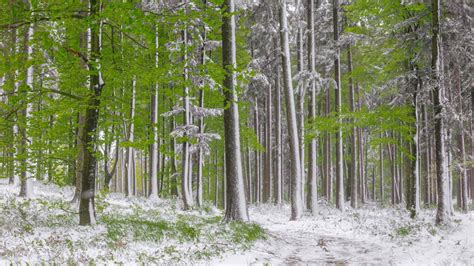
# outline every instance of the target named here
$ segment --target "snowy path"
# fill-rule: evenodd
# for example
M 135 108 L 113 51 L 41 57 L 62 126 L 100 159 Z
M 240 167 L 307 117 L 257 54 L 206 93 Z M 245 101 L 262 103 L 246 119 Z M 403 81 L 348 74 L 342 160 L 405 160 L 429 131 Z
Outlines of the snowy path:
M 343 214 L 333 210 L 323 211 L 319 217 L 305 217 L 300 221 L 288 221 L 289 211 L 287 207 L 281 209 L 269 206 L 256 208 L 251 208 L 251 218 L 266 229 L 268 236 L 267 240 L 259 242 L 250 250 L 242 254 L 230 255 L 213 262 L 224 264 L 267 264 L 276 265 L 337 264 L 374 264 L 378 265 L 395 264 L 472 264 L 474 260 L 474 212 L 464 216 L 453 217 L 454 223 L 452 227 L 431 235 L 428 231 L 433 230 L 431 218 L 432 210 L 423 214 L 428 217 L 412 223 L 409 218 L 400 216 L 388 219 L 390 211 L 392 215 L 404 211 L 390 210 L 361 210 L 356 212 L 350 211 Z M 412 228 L 413 232 L 406 236 L 396 236 L 397 229 L 402 227 Z

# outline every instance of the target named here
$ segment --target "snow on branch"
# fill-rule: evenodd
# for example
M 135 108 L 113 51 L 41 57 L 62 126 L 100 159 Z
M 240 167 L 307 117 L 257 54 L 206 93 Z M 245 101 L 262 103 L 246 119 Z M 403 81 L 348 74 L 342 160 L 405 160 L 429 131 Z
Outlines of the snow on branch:
M 170 134 L 171 137 L 176 138 L 180 138 L 186 136 L 184 135 L 192 136 L 196 134 L 199 130 L 199 129 L 200 128 L 195 125 L 184 125 L 180 126 L 177 126 Z
M 198 118 L 213 117 L 221 116 L 223 113 L 223 109 L 217 108 L 206 108 L 193 105 L 191 105 L 191 113 L 192 113 L 194 117 Z
M 185 111 L 183 107 L 179 106 L 175 106 L 171 111 L 166 112 L 160 115 L 163 117 L 168 117 L 175 116 L 175 115 L 183 113 Z

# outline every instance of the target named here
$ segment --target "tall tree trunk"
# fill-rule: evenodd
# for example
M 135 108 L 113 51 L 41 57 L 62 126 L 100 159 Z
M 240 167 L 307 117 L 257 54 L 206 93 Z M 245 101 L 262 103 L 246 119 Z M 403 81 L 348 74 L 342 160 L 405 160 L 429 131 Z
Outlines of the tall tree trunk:
M 20 189 L 19 196 L 29 198 L 33 196 L 33 185 L 31 182 L 32 173 L 31 172 L 32 165 L 31 158 L 32 154 L 30 152 L 29 146 L 32 142 L 32 138 L 28 135 L 29 127 L 29 118 L 31 115 L 33 105 L 28 98 L 28 92 L 24 89 L 19 89 L 23 92 L 25 100 L 25 105 L 21 115 L 22 119 L 24 120 L 19 130 L 21 134 L 21 148 L 22 152 L 20 182 Z M 34 32 L 34 23 L 31 22 L 25 34 L 25 52 L 27 55 L 27 60 L 32 60 L 33 52 L 33 48 L 32 44 Z M 34 68 L 32 64 L 26 69 L 25 84 L 29 91 L 33 91 L 34 73 Z M 28 0 L 28 8 L 33 9 L 32 4 Z M 32 17 L 34 16 L 32 11 Z
M 235 33 L 236 29 L 235 16 L 235 7 L 234 0 L 224 0 L 224 9 L 227 13 L 223 18 L 222 34 L 223 56 L 223 66 L 226 71 L 224 80 L 225 94 L 224 126 L 225 134 L 225 140 L 226 186 L 227 195 L 226 206 L 225 220 L 229 221 L 234 220 L 249 221 L 246 199 L 245 195 L 242 168 L 240 142 L 240 122 L 238 102 L 236 90 L 236 75 L 235 71 L 236 65 L 236 37 Z
M 435 134 L 436 162 L 436 168 L 438 188 L 438 207 L 436 217 L 436 224 L 444 224 L 448 222 L 448 193 L 448 172 L 448 167 L 445 156 L 446 154 L 445 140 L 446 136 L 446 129 L 444 125 L 445 106 L 444 108 L 445 91 L 442 79 L 442 68 L 440 62 L 440 56 L 442 53 L 441 34 L 440 30 L 441 8 L 441 0 L 432 0 L 432 29 L 433 33 L 432 38 L 432 78 L 434 82 L 434 92 L 435 126 Z
M 276 127 L 275 132 L 276 130 L 276 144 L 275 142 L 276 150 L 276 156 L 275 164 L 276 177 L 275 175 L 276 180 L 275 193 L 276 193 L 275 202 L 278 204 L 282 204 L 283 200 L 282 162 L 282 136 L 281 131 L 282 133 L 281 110 L 281 75 L 279 61 L 277 58 L 277 63 L 275 68 L 276 74 L 275 85 L 276 83 L 275 90 L 275 109 Z M 277 40 L 274 41 L 277 42 Z
M 96 131 L 99 116 L 100 96 L 104 85 L 102 81 L 101 74 L 97 64 L 100 58 L 99 23 L 91 23 L 90 35 L 91 37 L 91 50 L 89 62 L 90 78 L 90 93 L 87 103 L 84 121 L 84 130 L 83 141 L 85 144 L 82 149 L 83 155 L 83 169 L 81 172 L 81 195 L 79 209 L 79 225 L 89 225 L 95 222 L 95 208 L 94 204 L 95 192 L 95 177 L 96 159 L 94 153 L 96 149 L 95 141 Z M 100 4 L 95 0 L 90 0 L 90 16 L 93 21 L 97 21 L 100 10 Z
M 357 144 L 357 138 L 358 140 L 357 131 L 358 131 L 356 127 L 352 127 L 351 144 L 351 158 L 350 181 L 350 185 L 351 189 L 350 193 L 351 197 L 351 208 L 357 208 L 358 194 L 358 170 L 357 165 L 358 167 L 357 156 L 358 151 Z M 353 112 L 355 111 L 355 94 L 353 82 L 352 77 L 352 55 L 351 46 L 349 45 L 347 52 L 348 62 L 349 86 L 349 97 L 350 111 Z
M 407 167 L 411 170 L 408 177 L 408 193 L 407 206 L 412 218 L 415 218 L 420 208 L 419 174 L 419 152 L 418 148 L 419 138 L 419 133 L 418 104 L 417 99 L 419 90 L 421 91 L 420 85 L 419 78 L 412 78 L 411 82 L 413 91 L 412 96 L 413 96 L 412 103 L 412 115 L 414 119 L 414 125 L 413 125 L 415 134 L 413 137 L 413 142 L 409 144 L 410 152 L 415 159 L 409 159 L 409 164 L 411 164 Z M 418 77 L 418 70 L 416 66 L 412 65 L 410 69 L 415 72 L 416 76 Z
M 159 151 L 158 125 L 158 100 L 159 86 L 156 82 L 154 91 L 151 96 L 151 107 L 150 105 L 151 113 L 151 123 L 153 138 L 153 143 L 151 144 L 150 155 L 150 181 L 151 185 L 150 198 L 158 198 L 158 180 L 159 158 Z M 158 51 L 159 47 L 159 35 L 158 28 L 156 25 L 155 32 L 155 68 L 158 68 L 159 60 L 159 55 Z
M 272 86 L 268 86 L 267 92 L 266 103 L 266 122 L 265 126 L 266 128 L 265 145 L 266 149 L 265 154 L 265 170 L 263 189 L 263 201 L 267 203 L 272 200 L 273 168 L 273 164 L 272 162 L 273 158 L 272 153 L 273 153 L 272 130 L 272 123 L 273 125 L 272 116 Z
M 190 170 L 190 163 L 189 144 L 187 140 L 185 140 L 182 145 L 182 179 L 181 183 L 182 193 L 184 208 L 186 210 L 190 209 L 193 205 L 192 190 L 191 192 L 189 188 L 191 184 L 192 180 L 190 179 L 191 175 Z M 183 100 L 184 110 L 184 126 L 187 128 L 191 123 L 190 109 L 189 94 L 189 89 L 186 84 L 184 87 L 184 95 Z M 182 30 L 182 37 L 185 49 L 183 60 L 185 62 L 184 71 L 184 79 L 186 83 L 188 79 L 187 50 L 188 35 L 187 30 Z M 187 0 L 183 0 L 183 4 L 187 4 Z M 187 137 L 187 134 L 184 135 Z
M 261 179 L 260 171 L 260 167 L 259 152 L 256 148 L 255 151 L 255 178 L 256 182 L 255 187 L 255 198 L 257 203 L 261 203 L 260 182 L 260 177 Z M 258 103 L 258 99 L 256 97 L 254 100 L 255 103 L 254 108 L 254 122 L 255 132 L 258 140 L 260 135 L 259 126 L 260 126 L 259 121 Z
M 312 138 L 308 152 L 308 163 L 309 161 L 308 169 L 308 189 L 307 208 L 314 214 L 316 214 L 317 208 L 317 176 L 318 172 L 317 165 L 317 142 L 316 138 Z M 315 27 L 314 23 L 315 19 L 314 12 L 315 14 L 315 5 L 314 0 L 307 0 L 307 16 L 308 24 L 307 22 L 308 36 L 308 70 L 315 75 L 316 71 L 316 52 Z M 310 112 L 309 111 L 310 118 L 313 123 L 316 118 L 317 103 L 316 88 L 316 81 L 312 80 L 310 87 L 310 96 L 309 106 Z
M 466 213 L 468 212 L 468 185 L 467 178 L 468 180 L 467 172 L 466 157 L 466 153 L 464 127 L 464 121 L 465 120 L 461 119 L 460 131 L 459 134 L 458 143 L 460 151 L 459 179 L 459 187 L 458 200 L 460 203 L 461 210 Z M 455 66 L 456 76 L 457 98 L 459 99 L 458 106 L 458 112 L 461 118 L 463 117 L 463 102 L 461 73 L 459 64 Z
M 302 187 L 301 191 L 302 203 L 305 207 L 305 144 L 304 138 L 305 110 L 305 101 L 306 89 L 303 85 L 298 92 L 297 103 L 297 116 L 299 144 L 300 161 L 301 181 Z M 298 22 L 297 35 L 297 69 L 298 73 L 302 73 L 304 70 L 304 29 Z M 296 6 L 297 10 L 297 16 L 303 17 L 304 12 L 300 12 L 304 9 L 303 0 L 297 0 Z M 298 20 L 302 19 L 304 18 L 298 18 Z
M 335 85 L 335 110 L 338 117 L 338 123 L 341 123 L 340 113 L 341 113 L 342 98 L 341 85 L 340 53 L 340 49 L 341 48 L 337 47 L 339 39 L 338 13 L 339 5 L 339 0 L 333 0 L 333 26 L 336 55 L 334 62 L 334 68 L 336 84 Z M 336 137 L 336 207 L 340 210 L 344 210 L 344 204 L 343 163 L 343 146 L 342 129 L 338 126 Z
M 126 196 L 131 196 L 135 195 L 134 192 L 134 166 L 133 162 L 134 162 L 133 158 L 134 154 L 133 149 L 130 145 L 127 149 L 127 187 Z M 134 129 L 135 107 L 135 96 L 136 90 L 135 92 L 136 83 L 135 76 L 132 81 L 132 86 L 131 107 L 130 118 L 129 133 L 128 140 L 129 144 L 133 143 L 134 139 Z
M 301 167 L 300 158 L 298 132 L 295 105 L 292 82 L 291 65 L 287 16 L 286 4 L 287 0 L 280 0 L 280 37 L 282 53 L 283 70 L 285 94 L 287 109 L 287 115 L 290 149 L 291 173 L 292 178 L 291 183 L 291 220 L 298 220 L 302 215 L 303 210 L 302 201 Z

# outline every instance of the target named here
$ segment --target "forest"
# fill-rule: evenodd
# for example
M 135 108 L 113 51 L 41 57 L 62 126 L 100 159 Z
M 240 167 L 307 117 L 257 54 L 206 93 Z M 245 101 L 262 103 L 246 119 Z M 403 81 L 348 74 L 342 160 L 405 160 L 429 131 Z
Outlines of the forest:
M 65 264 L 337 264 L 471 264 L 474 260 L 474 69 L 474 0 L 0 0 L 0 263 Z

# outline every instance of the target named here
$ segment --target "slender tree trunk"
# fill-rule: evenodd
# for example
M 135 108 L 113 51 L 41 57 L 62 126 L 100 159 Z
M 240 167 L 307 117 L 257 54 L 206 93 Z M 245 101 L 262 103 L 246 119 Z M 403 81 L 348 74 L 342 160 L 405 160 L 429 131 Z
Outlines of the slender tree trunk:
M 358 167 L 357 156 L 358 151 L 357 146 L 357 138 L 358 140 L 357 132 L 357 128 L 353 126 L 352 130 L 351 143 L 351 161 L 350 178 L 351 192 L 350 190 L 351 200 L 351 208 L 357 208 L 358 193 L 358 172 L 357 165 Z M 349 97 L 350 111 L 353 112 L 355 111 L 355 94 L 352 77 L 349 76 Z M 348 70 L 350 75 L 352 75 L 352 53 L 350 44 L 347 51 L 348 63 Z
M 276 161 L 275 159 L 276 165 L 275 169 L 276 173 L 276 184 L 275 191 L 276 195 L 275 199 L 277 204 L 283 204 L 283 192 L 282 169 L 282 136 L 281 131 L 282 133 L 281 110 L 281 76 L 280 71 L 279 60 L 278 62 L 275 68 L 276 73 L 275 88 L 276 93 L 275 94 L 275 106 L 276 128 Z
M 301 182 L 302 186 L 301 193 L 303 207 L 306 206 L 305 201 L 305 143 L 304 139 L 305 109 L 305 102 L 306 88 L 302 86 L 297 93 L 298 94 L 297 101 L 297 115 L 299 146 L 300 160 Z M 298 73 L 302 73 L 304 70 L 304 28 L 298 24 L 297 35 L 297 69 Z M 303 0 L 297 0 L 296 6 L 297 10 L 298 8 L 297 15 L 303 17 L 303 12 L 299 11 L 304 9 Z
M 299 146 L 298 131 L 292 81 L 290 52 L 286 5 L 287 0 L 280 0 L 280 37 L 282 53 L 283 70 L 285 94 L 287 109 L 287 116 L 290 147 L 291 174 L 292 178 L 291 183 L 291 220 L 297 220 L 301 217 L 303 212 L 302 199 L 301 169 Z
M 20 189 L 19 196 L 29 198 L 33 196 L 33 185 L 31 182 L 32 172 L 31 174 L 32 163 L 31 158 L 32 154 L 30 152 L 29 146 L 32 142 L 32 139 L 29 135 L 29 118 L 31 115 L 33 104 L 27 100 L 29 92 L 24 89 L 19 89 L 23 92 L 26 102 L 23 110 L 21 116 L 23 120 L 22 127 L 20 127 L 21 139 L 21 150 L 23 156 L 21 160 Z M 34 23 L 30 23 L 25 34 L 25 52 L 27 56 L 27 60 L 32 60 L 33 52 L 33 44 L 32 44 L 34 32 Z M 34 73 L 34 66 L 30 65 L 26 71 L 25 80 L 25 84 L 29 91 L 33 91 Z M 28 9 L 34 9 L 29 0 L 28 0 Z M 32 11 L 32 17 L 34 16 Z
M 308 191 L 307 206 L 312 214 L 316 214 L 317 208 L 317 176 L 318 172 L 317 163 L 317 151 L 318 151 L 316 138 L 311 139 L 308 155 L 308 159 L 309 163 L 308 168 Z M 316 73 L 316 52 L 315 27 L 314 23 L 315 19 L 314 12 L 315 14 L 315 4 L 313 0 L 307 0 L 307 16 L 308 24 L 307 22 L 308 36 L 308 70 L 312 73 Z M 311 81 L 310 91 L 311 95 L 309 103 L 310 115 L 309 119 L 313 122 L 316 118 L 317 103 L 316 88 L 316 81 Z
M 260 181 L 261 177 L 260 172 L 260 167 L 259 152 L 256 148 L 255 151 L 255 174 L 256 178 L 255 191 L 255 198 L 257 203 L 261 203 L 261 196 L 260 198 L 261 193 L 260 188 Z M 259 126 L 260 126 L 259 121 L 258 103 L 258 99 L 256 98 L 253 100 L 255 101 L 254 112 L 254 121 L 255 131 L 257 138 L 258 140 L 260 135 Z
M 151 113 L 151 123 L 153 138 L 153 142 L 150 148 L 151 153 L 150 156 L 150 177 L 149 175 L 151 185 L 150 198 L 158 198 L 158 180 L 159 158 L 159 150 L 158 143 L 159 145 L 158 130 L 158 95 L 159 91 L 158 82 L 155 85 L 154 91 L 151 96 L 151 107 L 150 105 Z M 155 67 L 158 68 L 159 60 L 159 55 L 158 51 L 159 47 L 159 35 L 158 28 L 156 25 L 155 32 Z
M 243 178 L 240 143 L 240 122 L 238 100 L 236 90 L 236 74 L 234 69 L 236 66 L 236 37 L 235 33 L 236 29 L 234 0 L 224 0 L 224 10 L 229 13 L 223 17 L 222 35 L 223 55 L 223 64 L 225 71 L 226 69 L 224 82 L 225 92 L 224 128 L 225 132 L 225 145 L 226 181 L 227 181 L 226 188 L 227 194 L 225 220 L 227 221 L 234 220 L 249 221 Z
M 383 203 L 384 201 L 385 194 L 384 192 L 385 188 L 384 179 L 384 151 L 383 144 L 380 144 L 379 151 L 379 166 L 380 174 L 380 202 Z M 383 136 L 382 132 L 380 135 L 381 139 Z
M 272 130 L 272 86 L 268 86 L 267 92 L 266 103 L 266 122 L 265 126 L 266 128 L 265 145 L 266 149 L 265 154 L 265 170 L 263 189 L 263 201 L 267 203 L 271 202 L 272 198 L 273 170 L 273 164 L 272 162 L 273 158 L 272 153 L 273 153 Z
M 134 175 L 133 168 L 134 170 L 133 159 L 133 148 L 130 146 L 127 149 L 127 187 L 126 196 L 131 196 L 135 195 L 134 192 Z M 129 144 L 133 143 L 134 139 L 134 129 L 135 107 L 135 103 L 136 83 L 135 76 L 132 81 L 132 88 L 131 105 L 130 120 L 129 133 L 128 140 Z
M 336 57 L 334 61 L 334 68 L 336 84 L 335 85 L 335 110 L 337 114 L 338 118 L 338 123 L 341 123 L 341 119 L 340 117 L 342 101 L 341 84 L 340 54 L 340 50 L 337 43 L 339 39 L 338 13 L 339 5 L 339 0 L 333 0 L 333 22 L 334 40 L 336 44 L 335 51 L 336 49 Z M 344 210 L 344 204 L 343 163 L 343 146 L 342 129 L 339 127 L 337 131 L 336 138 L 336 207 L 340 210 Z

